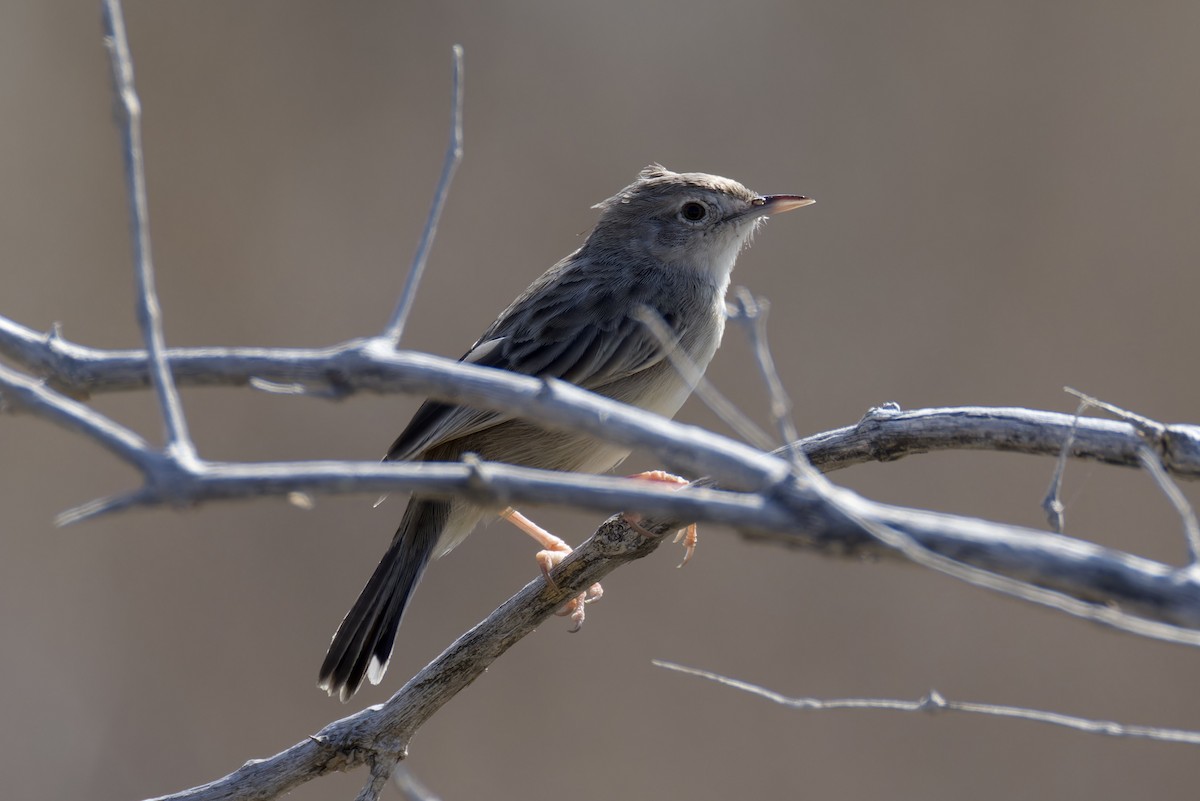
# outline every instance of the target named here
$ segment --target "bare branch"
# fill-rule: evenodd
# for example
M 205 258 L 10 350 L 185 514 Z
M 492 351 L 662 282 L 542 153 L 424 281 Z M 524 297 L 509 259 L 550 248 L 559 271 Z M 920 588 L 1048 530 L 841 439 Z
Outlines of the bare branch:
M 1071 437 L 1070 457 L 1129 467 L 1140 467 L 1140 437 L 1132 424 L 1089 418 L 1075 419 L 1075 415 L 1008 407 L 954 407 L 905 411 L 875 408 L 856 424 L 807 437 L 802 442 L 805 455 L 825 472 L 873 461 L 885 462 L 916 454 L 945 450 L 986 450 L 1056 457 Z M 1177 478 L 1200 479 L 1200 426 L 1188 424 L 1162 425 L 1159 453 L 1164 468 Z
M 358 392 L 389 393 L 403 392 L 494 408 L 540 414 L 557 401 L 543 397 L 541 406 L 527 404 L 537 380 L 466 365 L 442 357 L 373 347 L 369 341 L 359 339 L 324 348 L 171 348 L 166 353 L 177 382 L 190 386 L 244 386 L 256 379 L 325 390 L 323 397 L 343 398 Z M 806 456 L 826 472 L 872 461 L 886 462 L 921 453 L 944 450 L 993 450 L 1057 457 L 1071 438 L 1070 457 L 1129 467 L 1140 467 L 1139 438 L 1132 424 L 1089 418 L 1076 419 L 1075 415 L 1010 407 L 950 407 L 903 411 L 885 408 L 872 410 L 856 424 L 806 437 L 801 443 Z M 145 351 L 96 349 L 67 341 L 54 334 L 43 334 L 0 316 L 0 352 L 64 392 L 81 398 L 97 392 L 140 390 L 150 385 Z M 1193 480 L 1200 477 L 1200 426 L 1187 424 L 1160 425 L 1158 449 L 1164 468 L 1175 477 Z M 600 401 L 589 409 L 608 416 L 617 405 Z
M 120 1 L 105 0 L 103 18 L 117 103 L 124 150 L 127 188 L 130 209 L 137 298 L 137 317 L 152 367 L 151 375 L 159 400 L 166 430 L 167 450 L 183 461 L 194 460 L 195 452 L 165 353 L 166 348 L 152 264 L 141 128 L 141 108 L 134 84 L 133 67 Z
M 1053 531 L 1064 534 L 1065 520 L 1064 514 L 1065 508 L 1061 500 L 1061 490 L 1067 464 L 1081 417 L 1088 406 L 1087 401 L 1081 401 L 1076 410 L 1071 429 L 1064 441 L 1057 460 L 1049 489 L 1042 502 L 1042 508 L 1046 515 L 1048 523 Z
M 785 476 L 788 468 L 778 460 L 751 447 L 692 426 L 683 425 L 603 397 L 558 380 L 543 380 L 418 353 L 396 352 L 375 340 L 358 342 L 343 349 L 296 355 L 302 376 L 307 371 L 334 372 L 337 376 L 356 375 L 367 384 L 388 385 L 450 401 L 532 417 L 548 427 L 583 431 L 605 441 L 650 448 L 676 470 L 716 476 L 728 487 L 767 488 Z M 38 399 L 16 396 L 8 407 L 55 419 Z M 261 352 L 239 368 L 248 381 L 250 367 L 259 367 L 280 378 L 281 365 L 269 366 L 270 357 Z M 220 359 L 208 352 L 196 356 L 219 370 Z M 9 385 L 0 374 L 0 390 Z
M 463 156 L 463 135 L 462 114 L 463 94 L 462 85 L 463 63 L 463 49 L 459 44 L 452 48 L 453 56 L 452 104 L 450 138 L 444 158 L 442 172 L 437 186 L 424 229 L 399 302 L 382 336 L 393 348 L 398 346 L 425 267 L 452 179 Z
M 382 363 L 404 363 L 422 372 L 435 396 L 536 417 L 546 425 L 578 428 L 606 440 L 649 447 L 668 463 L 711 475 L 724 485 L 767 492 L 763 495 L 677 493 L 647 486 L 617 488 L 598 477 L 540 475 L 505 466 L 489 467 L 489 483 L 462 465 L 396 465 L 328 463 L 241 465 L 207 464 L 186 470 L 175 463 L 135 498 L 142 503 L 193 501 L 311 491 L 331 492 L 418 489 L 427 492 L 466 492 L 493 499 L 498 507 L 517 502 L 569 503 L 590 508 L 621 508 L 668 516 L 677 524 L 701 520 L 722 522 L 790 543 L 834 553 L 887 553 L 896 548 L 915 560 L 970 580 L 1132 631 L 1181 642 L 1194 642 L 1195 632 L 1178 632 L 1174 626 L 1197 626 L 1198 600 L 1191 582 L 1179 582 L 1174 568 L 1039 532 L 876 505 L 842 492 L 831 503 L 829 490 L 801 490 L 790 485 L 787 463 L 719 436 L 631 409 L 573 387 L 417 355 L 396 353 L 369 343 L 341 355 L 365 360 L 360 369 L 371 373 Z M 1131 425 L 1023 410 L 964 409 L 908 413 L 882 409 L 865 417 L 858 425 L 804 440 L 803 451 L 823 469 L 937 448 L 968 447 L 1055 454 L 1075 427 L 1072 455 L 1138 465 L 1141 439 Z M 1160 426 L 1165 465 L 1180 474 L 1194 477 L 1200 430 L 1193 426 Z M 1145 625 L 1104 604 L 1113 602 L 1156 623 Z M 975 573 L 974 569 L 1007 576 L 1007 580 Z M 1036 585 L 1018 589 L 1013 579 Z M 43 411 L 35 398 L 29 410 Z
M 693 393 L 749 444 L 764 450 L 770 449 L 774 444 L 770 437 L 714 386 L 706 377 L 703 370 L 678 346 L 678 339 L 656 310 L 643 304 L 634 314 L 655 337 L 675 369 L 694 388 Z
M 104 498 L 95 499 L 62 512 L 55 517 L 55 525 L 62 527 L 72 525 L 136 507 L 162 504 L 161 498 L 142 490 Z
M 357 392 L 390 393 L 402 392 L 541 416 L 559 401 L 548 397 L 533 401 L 542 387 L 538 380 L 464 364 L 437 356 L 372 347 L 368 340 L 353 340 L 325 348 L 172 348 L 166 353 L 177 382 L 190 386 L 243 386 L 258 378 L 278 383 L 327 390 L 326 397 L 344 397 Z M 951 407 L 904 411 L 884 408 L 872 410 L 856 424 L 807 437 L 800 442 L 807 457 L 826 472 L 872 461 L 891 461 L 916 454 L 944 450 L 992 450 L 1056 457 L 1071 438 L 1070 457 L 1139 468 L 1139 438 L 1132 424 L 1089 418 L 1076 419 L 1075 415 L 1010 407 Z M 91 393 L 142 389 L 150 385 L 145 351 L 99 349 L 71 343 L 53 334 L 42 334 L 0 316 L 0 353 L 27 368 L 61 391 L 84 398 Z M 1177 478 L 1200 479 L 1200 425 L 1174 424 L 1161 426 L 1159 451 L 1164 468 Z M 618 414 L 621 405 L 598 398 L 587 411 L 615 417 L 619 426 L 631 416 Z M 578 421 L 589 413 L 570 415 L 565 406 L 559 410 Z M 642 429 L 636 436 L 653 433 Z
M 934 713 L 944 711 L 953 711 L 1024 720 L 1054 725 L 1090 734 L 1116 737 L 1135 738 L 1200 746 L 1200 732 L 1168 728 L 1125 724 L 1109 721 L 1103 721 L 1029 708 L 973 702 L 949 701 L 934 689 L 922 699 L 914 701 L 863 698 L 821 699 L 806 697 L 789 697 L 763 687 L 710 672 L 662 660 L 652 660 L 652 664 L 665 669 L 703 678 L 762 697 L 775 703 L 792 708 L 819 711 L 850 709 L 860 709 Z
M 495 660 L 554 613 L 563 603 L 622 565 L 654 552 L 662 540 L 646 538 L 632 529 L 619 515 L 606 521 L 592 538 L 576 549 L 552 573 L 557 589 L 551 588 L 540 575 L 480 623 L 467 632 L 415 676 L 382 706 L 372 707 L 335 722 L 288 749 L 267 759 L 250 761 L 232 774 L 205 785 L 164 797 L 156 801 L 225 801 L 232 798 L 271 799 L 310 779 L 334 771 L 348 771 L 367 763 L 404 758 L 410 738 L 439 708 L 477 678 Z
M 1140 452 L 1143 467 L 1147 471 L 1178 513 L 1184 525 L 1185 536 L 1188 546 L 1191 563 L 1195 566 L 1200 558 L 1200 524 L 1194 510 L 1176 483 L 1172 481 L 1149 446 L 1144 446 Z
M 1164 426 L 1156 421 L 1120 407 L 1070 387 L 1063 387 L 1066 392 L 1076 397 L 1089 406 L 1102 409 L 1121 419 L 1126 420 L 1150 434 L 1158 432 Z
M 861 552 L 852 542 L 856 535 L 849 529 L 829 541 L 839 554 L 846 546 L 856 553 L 900 554 L 918 564 L 973 584 L 1141 636 L 1200 647 L 1200 584 L 1191 572 L 1119 552 L 1102 553 L 1091 543 L 1029 529 L 873 503 L 843 489 L 831 487 L 821 489 L 839 514 L 848 517 L 861 537 L 870 536 Z M 774 539 L 793 545 L 821 547 L 810 527 Z M 757 539 L 774 536 L 753 534 Z M 1147 594 L 1150 585 L 1159 585 Z
M 671 518 L 676 524 L 700 520 L 726 523 L 784 542 L 838 554 L 886 553 L 906 546 L 903 540 L 879 544 L 862 526 L 893 528 L 916 540 L 908 555 L 921 561 L 913 548 L 1071 596 L 1075 607 L 1056 601 L 1058 608 L 1151 636 L 1190 643 L 1196 635 L 1174 631 L 1174 626 L 1200 626 L 1200 601 L 1191 582 L 1179 582 L 1174 568 L 1072 540 L 1024 529 L 883 506 L 843 493 L 834 504 L 817 492 L 784 485 L 789 469 L 784 462 L 708 432 L 653 417 L 571 387 L 440 360 L 445 368 L 473 382 L 473 391 L 456 394 L 499 408 L 512 404 L 529 409 L 549 425 L 577 425 L 605 439 L 648 444 L 664 456 L 675 456 L 707 472 L 718 472 L 746 480 L 754 489 L 775 487 L 765 495 L 693 490 L 682 492 L 614 478 L 544 474 L 503 465 L 489 465 L 486 483 L 469 466 L 331 463 L 232 465 L 206 463 L 189 471 L 174 466 L 133 499 L 140 503 L 181 502 L 311 491 L 334 492 L 406 489 L 437 493 L 464 492 L 503 506 L 516 502 L 569 504 L 598 509 L 624 508 Z M 896 442 L 906 442 L 909 452 L 956 445 L 1052 453 L 1070 432 L 1073 417 L 1024 411 L 971 409 L 914 413 L 887 412 L 868 416 L 857 426 L 804 440 L 802 449 L 822 468 L 889 456 Z M 1080 423 L 1073 452 L 1107 460 L 1136 459 L 1140 440 L 1128 424 L 1091 420 Z M 1111 602 L 1158 623 L 1158 627 L 1130 623 L 1122 612 L 1103 606 Z M 1195 427 L 1164 427 L 1180 441 L 1196 441 Z M 1027 588 L 1024 595 L 1033 599 L 1036 588 Z
M 786 444 L 783 449 L 792 465 L 801 474 L 811 474 L 812 468 L 796 445 L 799 437 L 792 415 L 792 402 L 785 389 L 775 366 L 766 332 L 766 320 L 770 305 L 765 299 L 757 298 L 745 287 L 739 287 L 735 293 L 737 299 L 735 319 L 741 323 L 746 330 L 768 392 L 772 417 L 780 434 L 781 441 Z
M 466 492 L 504 506 L 516 502 L 568 503 L 589 508 L 623 508 L 672 518 L 678 524 L 701 520 L 727 523 L 781 541 L 837 554 L 888 553 L 897 548 L 921 562 L 921 551 L 1033 584 L 1023 595 L 1111 625 L 1175 641 L 1192 642 L 1195 632 L 1180 633 L 1171 627 L 1197 625 L 1200 603 L 1192 582 L 1179 582 L 1175 568 L 1041 532 L 882 506 L 843 492 L 831 503 L 828 490 L 798 489 L 788 482 L 789 468 L 783 461 L 713 434 L 646 414 L 572 387 L 412 354 L 399 354 L 369 345 L 363 349 L 375 361 L 402 361 L 425 370 L 431 385 L 458 386 L 459 392 L 433 393 L 491 408 L 513 409 L 551 425 L 577 427 L 606 440 L 649 446 L 670 463 L 683 463 L 733 486 L 768 491 L 764 494 L 675 492 L 641 483 L 615 486 L 619 479 L 541 474 L 501 465 L 489 466 L 487 483 L 467 466 L 331 463 L 237 465 L 205 464 L 186 471 L 173 464 L 135 498 L 141 503 L 193 501 L 310 491 L 333 492 L 410 489 L 436 493 Z M 937 448 L 968 447 L 1055 454 L 1075 423 L 1072 416 L 1019 410 L 964 409 L 906 413 L 884 410 L 868 415 L 856 426 L 803 440 L 803 451 L 822 469 Z M 1138 463 L 1141 439 L 1128 423 L 1091 420 L 1078 422 L 1072 453 L 1117 463 Z M 1193 476 L 1198 430 L 1195 426 L 1163 426 L 1166 464 L 1180 474 Z M 1133 623 L 1120 611 L 1103 606 L 1110 601 L 1158 623 L 1156 628 Z M 886 546 L 864 531 L 883 526 Z M 1047 591 L 1069 594 L 1074 607 Z M 971 580 L 959 565 L 941 564 Z M 1002 582 L 987 576 L 984 582 L 1000 590 Z M 885 532 L 894 528 L 915 543 Z M 45 412 L 35 398 L 30 411 Z
M 1068 392 L 1080 398 L 1081 404 L 1101 408 L 1134 425 L 1143 441 L 1138 453 L 1141 464 L 1149 473 L 1182 518 L 1191 561 L 1194 567 L 1200 562 L 1200 524 L 1194 511 L 1178 487 L 1172 482 L 1160 463 L 1158 451 L 1165 451 L 1167 446 L 1165 438 L 1167 427 L 1156 421 L 1067 387 Z

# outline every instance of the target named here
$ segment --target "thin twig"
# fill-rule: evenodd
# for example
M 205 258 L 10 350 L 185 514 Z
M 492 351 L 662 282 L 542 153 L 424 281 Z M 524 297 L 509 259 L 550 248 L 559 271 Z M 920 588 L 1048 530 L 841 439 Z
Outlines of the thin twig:
M 1107 402 L 1068 386 L 1064 387 L 1064 391 L 1076 397 L 1090 406 L 1102 409 L 1149 432 L 1156 432 L 1162 429 L 1163 425 L 1152 419 Z
M 798 474 L 811 476 L 814 472 L 812 466 L 795 445 L 799 437 L 792 415 L 793 406 L 780 377 L 772 356 L 766 331 L 766 322 L 770 304 L 765 299 L 757 298 L 745 287 L 738 287 L 734 293 L 737 301 L 735 319 L 743 325 L 753 348 L 761 374 L 767 387 L 772 418 L 775 422 L 790 462 Z
M 1138 455 L 1140 462 L 1179 514 L 1183 522 L 1190 560 L 1190 565 L 1194 568 L 1200 566 L 1200 525 L 1195 512 L 1177 485 L 1171 481 L 1163 466 L 1161 453 L 1165 453 L 1169 439 L 1170 427 L 1151 419 L 1068 387 L 1066 391 L 1080 398 L 1082 403 L 1101 408 L 1134 425 L 1139 433 L 1141 440 Z
M 1164 470 L 1158 457 L 1148 445 L 1144 445 L 1140 452 L 1142 465 L 1173 506 L 1183 522 L 1186 541 L 1188 545 L 1190 564 L 1196 568 L 1200 559 L 1200 524 L 1195 511 L 1179 487 Z
M 442 170 L 422 235 L 399 302 L 381 337 L 394 348 L 399 346 L 407 319 L 413 305 L 419 283 L 425 268 L 453 176 L 463 156 L 463 131 L 462 116 L 463 94 L 462 86 L 463 64 L 463 49 L 459 44 L 452 48 L 453 56 L 452 103 L 450 137 L 443 163 Z
M 655 337 L 678 373 L 694 388 L 693 394 L 700 398 L 712 411 L 748 443 L 763 450 L 769 450 L 776 445 L 767 434 L 714 386 L 701 369 L 678 344 L 678 338 L 655 309 L 644 304 L 635 311 L 635 315 Z
M 1007 564 L 1008 558 L 994 553 L 981 563 L 969 548 L 960 553 L 958 547 L 943 549 L 936 544 L 938 530 L 947 525 L 956 526 L 965 521 L 951 524 L 945 516 L 932 516 L 918 521 L 906 509 L 894 508 L 894 516 L 888 513 L 886 506 L 867 502 L 848 491 L 828 485 L 825 490 L 838 498 L 832 502 L 861 529 L 887 548 L 902 554 L 912 562 L 968 583 L 1143 637 L 1192 646 L 1200 646 L 1200 628 L 1189 623 L 1182 627 L 1173 622 L 1163 622 L 1158 612 L 1148 609 L 1132 611 L 1142 604 L 1130 597 L 1126 604 L 1114 603 L 1110 586 L 1100 591 L 1094 586 L 1082 592 L 1057 571 L 1037 571 L 1037 577 L 1026 569 L 1027 565 Z M 1169 584 L 1183 582 L 1192 598 L 1186 605 L 1200 602 L 1195 596 L 1200 589 L 1192 575 L 1183 576 L 1175 569 L 1161 565 L 1162 577 Z M 1039 535 L 1029 530 L 1015 528 L 1001 536 L 1005 539 Z M 1083 572 L 1103 571 L 1098 564 L 1080 565 Z M 1097 582 L 1106 583 L 1108 576 L 1095 576 Z M 1124 560 L 1136 558 L 1125 554 Z
M 152 263 L 141 127 L 141 108 L 134 84 L 133 66 L 120 1 L 104 0 L 105 41 L 109 50 L 111 68 L 122 134 L 137 292 L 137 316 L 151 365 L 151 375 L 159 399 L 166 432 L 166 450 L 185 464 L 195 460 L 195 451 L 165 353 L 166 349 Z
M 1053 531 L 1060 534 L 1064 533 L 1065 521 L 1065 508 L 1061 498 L 1061 491 L 1066 467 L 1082 415 L 1089 405 L 1086 401 L 1081 400 L 1074 417 L 1070 431 L 1064 440 L 1063 445 L 1056 463 L 1049 489 L 1041 504 L 1042 508 L 1046 515 L 1048 523 Z
M 1118 737 L 1135 738 L 1200 746 L 1200 732 L 1160 727 L 1134 725 L 1105 721 L 1022 707 L 972 702 L 949 701 L 934 689 L 922 699 L 914 701 L 863 698 L 821 699 L 806 697 L 790 697 L 757 685 L 698 669 L 663 660 L 652 660 L 653 665 L 666 669 L 711 680 L 723 685 L 759 696 L 778 704 L 792 708 L 819 711 L 858 709 L 932 713 L 944 711 L 953 711 L 1024 720 L 1054 725 L 1090 734 Z
M 163 503 L 162 497 L 146 490 L 142 490 L 118 495 L 95 499 L 62 512 L 54 517 L 55 526 L 65 527 L 111 514 L 128 510 L 132 508 L 159 505 Z

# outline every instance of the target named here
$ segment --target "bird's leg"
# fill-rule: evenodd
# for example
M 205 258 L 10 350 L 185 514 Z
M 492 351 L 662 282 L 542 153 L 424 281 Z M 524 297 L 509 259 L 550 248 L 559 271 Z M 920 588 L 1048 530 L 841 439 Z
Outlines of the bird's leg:
M 572 551 L 571 546 L 559 537 L 546 530 L 512 507 L 508 507 L 500 512 L 500 516 L 533 538 L 543 549 L 534 556 L 548 585 L 554 589 L 559 589 L 549 573 Z M 578 631 L 585 620 L 585 605 L 600 599 L 604 593 L 600 583 L 595 583 L 584 592 L 571 598 L 556 614 L 560 616 L 570 616 L 573 624 L 571 631 Z M 682 567 L 688 563 L 694 554 L 698 541 L 697 526 L 693 523 L 677 532 L 673 542 L 679 543 L 682 539 L 685 551 L 683 559 L 677 567 Z M 666 483 L 679 487 L 689 485 L 687 480 L 661 470 L 654 470 L 633 475 L 628 478 Z M 625 513 L 623 517 L 633 529 L 643 536 L 652 538 L 656 536 L 640 525 L 641 516 L 636 513 Z
M 544 550 L 538 552 L 535 557 L 543 575 L 552 588 L 557 589 L 557 586 L 550 576 L 550 570 L 562 561 L 572 550 L 571 546 L 563 540 L 535 523 L 523 514 L 511 507 L 507 507 L 500 512 L 500 516 L 534 539 Z
M 688 563 L 694 554 L 698 541 L 697 525 L 693 523 L 675 533 L 673 543 L 679 543 L 682 539 L 684 546 L 684 558 L 677 567 L 682 567 Z M 661 470 L 654 470 L 628 476 L 629 478 L 667 483 L 680 487 L 687 486 L 690 482 L 680 477 Z M 653 534 L 640 525 L 641 516 L 635 513 L 625 513 L 623 517 L 635 531 L 648 538 L 655 538 Z
M 553 589 L 558 589 L 549 572 L 562 561 L 572 550 L 571 546 L 560 538 L 539 526 L 527 517 L 510 506 L 501 512 L 500 516 L 533 538 L 543 549 L 534 556 L 548 585 Z M 573 624 L 571 631 L 578 631 L 585 620 L 585 604 L 599 600 L 603 594 L 603 588 L 599 583 L 595 583 L 584 592 L 570 599 L 556 614 L 560 616 L 570 616 Z

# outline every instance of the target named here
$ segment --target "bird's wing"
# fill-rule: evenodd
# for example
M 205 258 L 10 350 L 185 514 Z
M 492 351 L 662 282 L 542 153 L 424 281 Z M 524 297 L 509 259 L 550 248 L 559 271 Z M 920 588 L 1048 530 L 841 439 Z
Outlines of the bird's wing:
M 413 459 L 428 448 L 484 429 L 512 416 L 439 401 L 428 400 L 422 404 L 384 457 L 384 461 L 397 461 Z M 498 366 L 491 363 L 497 340 L 478 344 L 458 361 L 486 366 Z
M 592 279 L 566 271 L 550 272 L 537 281 L 508 309 L 460 361 L 545 378 L 557 378 L 600 393 L 605 386 L 656 364 L 665 356 L 656 335 L 634 316 L 641 305 L 655 309 L 654 298 L 639 289 L 649 282 L 625 279 L 613 284 L 597 286 Z M 386 454 L 385 460 L 410 460 L 431 447 L 477 432 L 515 416 L 437 401 L 425 402 Z M 659 312 L 670 327 L 674 316 Z

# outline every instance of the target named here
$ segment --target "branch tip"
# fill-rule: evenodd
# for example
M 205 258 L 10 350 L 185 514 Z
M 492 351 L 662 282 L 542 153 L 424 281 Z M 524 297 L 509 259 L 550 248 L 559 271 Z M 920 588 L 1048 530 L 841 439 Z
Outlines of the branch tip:
M 382 336 L 394 348 L 398 347 L 424 271 L 454 174 L 463 156 L 463 132 L 462 117 L 463 95 L 462 85 L 463 67 L 463 47 L 455 44 L 452 48 L 451 130 L 440 177 L 434 195 L 424 229 L 399 301 Z

